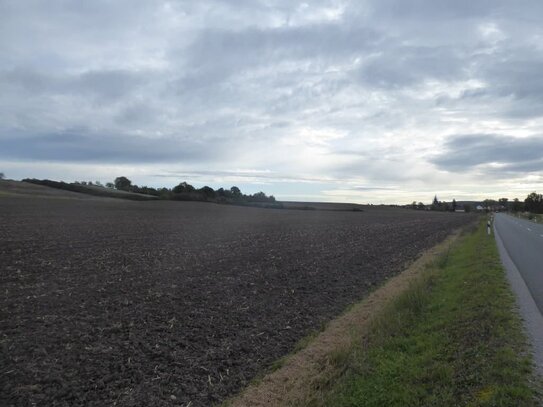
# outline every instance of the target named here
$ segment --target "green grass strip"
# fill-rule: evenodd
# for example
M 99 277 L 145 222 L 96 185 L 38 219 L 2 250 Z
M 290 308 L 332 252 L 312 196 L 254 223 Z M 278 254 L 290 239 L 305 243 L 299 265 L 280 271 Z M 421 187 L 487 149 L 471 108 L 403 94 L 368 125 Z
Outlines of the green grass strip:
M 426 270 L 424 276 L 399 297 L 373 322 L 369 336 L 356 342 L 348 357 L 337 357 L 336 362 L 344 372 L 324 399 L 308 404 L 334 406 L 536 406 L 538 394 L 534 386 L 531 360 L 526 352 L 526 342 L 518 315 L 514 310 L 514 298 L 508 286 L 493 237 L 488 237 L 482 224 L 477 229 L 463 236 L 445 256 Z

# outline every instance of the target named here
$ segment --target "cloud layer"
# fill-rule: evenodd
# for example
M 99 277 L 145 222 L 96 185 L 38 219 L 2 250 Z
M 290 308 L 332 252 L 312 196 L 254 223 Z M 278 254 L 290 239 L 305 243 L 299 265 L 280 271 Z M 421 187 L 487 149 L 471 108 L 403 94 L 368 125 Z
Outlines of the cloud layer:
M 263 189 L 283 199 L 345 199 L 363 202 L 405 202 L 431 199 L 436 192 L 444 199 L 519 195 L 542 186 L 543 55 L 542 3 L 537 1 L 447 1 L 443 0 L 319 1 L 304 3 L 285 1 L 238 1 L 204 0 L 199 2 L 135 0 L 81 2 L 68 0 L 43 2 L 10 0 L 0 4 L 0 167 L 10 177 L 54 177 L 61 171 L 66 180 L 81 179 L 94 168 L 97 177 L 117 170 L 141 184 L 173 185 L 182 180 L 208 185 L 241 184 L 248 192 Z M 296 192 L 290 185 L 302 185 Z

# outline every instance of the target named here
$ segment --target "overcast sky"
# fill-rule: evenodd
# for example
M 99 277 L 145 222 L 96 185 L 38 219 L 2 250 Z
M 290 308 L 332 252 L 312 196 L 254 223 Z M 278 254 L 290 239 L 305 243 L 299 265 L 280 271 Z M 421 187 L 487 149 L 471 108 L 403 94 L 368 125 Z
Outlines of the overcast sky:
M 530 191 L 543 189 L 543 1 L 421 0 L 330 1 L 218 0 L 167 1 L 151 0 L 35 0 L 0 0 L 0 171 L 13 180 L 26 177 L 107 182 L 123 174 L 139 185 L 173 186 L 184 180 L 197 186 L 238 186 L 245 192 L 263 191 L 284 200 L 315 200 L 384 203 L 430 202 L 435 193 L 441 200 L 525 197 Z

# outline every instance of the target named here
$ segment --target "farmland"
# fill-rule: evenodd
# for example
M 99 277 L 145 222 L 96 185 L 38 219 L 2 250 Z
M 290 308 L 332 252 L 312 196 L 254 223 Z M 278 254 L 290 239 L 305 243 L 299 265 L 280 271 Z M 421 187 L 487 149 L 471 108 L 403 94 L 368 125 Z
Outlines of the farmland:
M 0 196 L 0 258 L 1 262 L 0 333 L 0 405 L 96 405 L 147 406 L 178 405 L 205 406 L 218 403 L 238 391 L 276 359 L 291 351 L 299 339 L 315 330 L 402 269 L 407 262 L 473 218 L 465 214 L 433 213 L 374 207 L 362 211 L 311 211 L 250 208 L 191 202 L 138 202 L 94 199 L 86 200 Z

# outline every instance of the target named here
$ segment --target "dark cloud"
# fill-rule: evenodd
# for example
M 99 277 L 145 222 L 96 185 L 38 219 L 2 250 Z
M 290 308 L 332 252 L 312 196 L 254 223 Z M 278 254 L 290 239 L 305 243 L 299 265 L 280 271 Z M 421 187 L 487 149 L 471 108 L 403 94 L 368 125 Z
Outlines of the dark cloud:
M 154 163 L 197 162 L 203 160 L 213 160 L 220 156 L 222 148 L 220 141 L 208 144 L 199 143 L 198 141 L 181 137 L 168 137 L 152 138 L 133 135 L 114 135 L 94 134 L 82 129 L 77 129 L 70 132 L 55 133 L 39 135 L 29 135 L 5 136 L 0 139 L 0 158 L 9 159 L 55 161 L 63 162 L 126 163 Z
M 449 171 L 470 171 L 475 167 L 487 164 L 496 164 L 490 171 L 497 172 L 528 172 L 543 171 L 543 136 L 524 137 L 520 138 L 493 134 L 452 135 L 444 145 L 444 151 L 433 158 L 432 162 L 440 168 Z
M 80 74 L 47 74 L 36 70 L 18 69 L 0 72 L 0 86 L 5 89 L 10 89 L 32 95 L 72 95 L 80 97 L 86 97 L 93 96 L 109 102 L 128 96 L 131 92 L 135 91 L 137 87 L 145 82 L 144 75 L 134 72 L 119 70 L 101 70 L 87 71 Z M 147 74 L 147 81 L 150 74 Z

